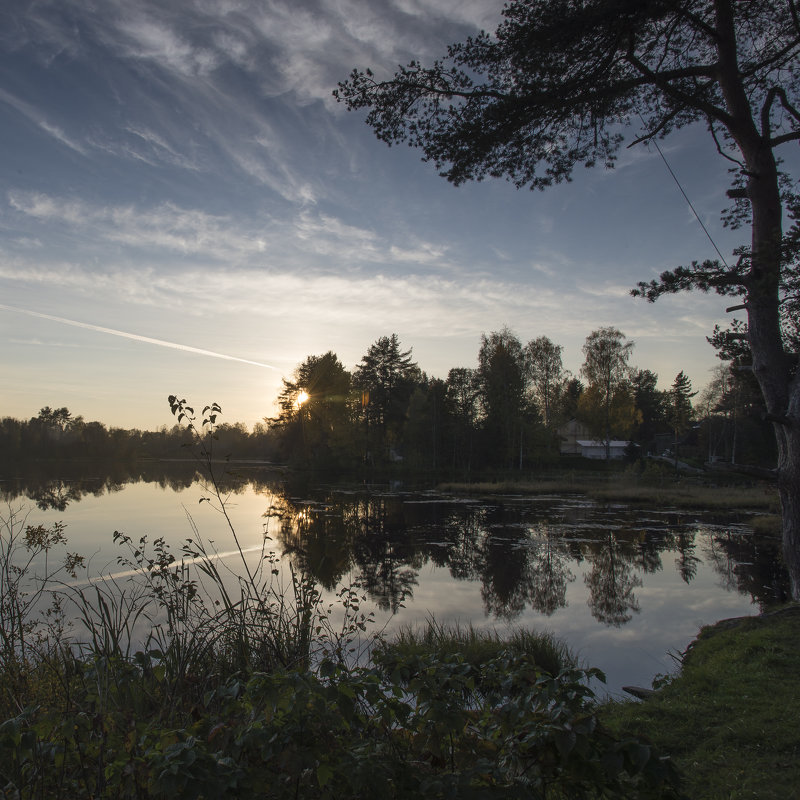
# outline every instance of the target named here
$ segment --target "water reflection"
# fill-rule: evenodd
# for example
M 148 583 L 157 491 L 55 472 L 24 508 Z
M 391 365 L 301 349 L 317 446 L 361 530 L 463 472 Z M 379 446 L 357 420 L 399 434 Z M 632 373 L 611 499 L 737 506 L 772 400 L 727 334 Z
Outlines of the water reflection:
M 594 618 L 608 625 L 618 627 L 630 621 L 634 613 L 638 613 L 640 608 L 633 590 L 643 585 L 642 580 L 634 570 L 633 543 L 621 540 L 612 532 L 608 530 L 601 538 L 599 543 L 589 545 L 591 552 L 589 559 L 591 564 L 589 572 L 585 574 L 584 580 L 589 592 L 588 604 Z
M 687 588 L 695 581 L 703 563 L 715 570 L 721 590 L 744 594 L 762 606 L 788 598 L 788 580 L 781 566 L 779 539 L 758 537 L 740 520 L 703 514 L 596 504 L 578 496 L 517 497 L 466 499 L 431 493 L 405 493 L 288 486 L 282 477 L 252 469 L 226 469 L 217 476 L 222 493 L 233 496 L 247 491 L 270 497 L 264 515 L 275 521 L 270 528 L 286 558 L 329 591 L 354 577 L 380 609 L 393 613 L 412 600 L 424 579 L 423 570 L 447 571 L 452 581 L 478 583 L 484 612 L 491 619 L 513 622 L 529 611 L 549 618 L 576 600 L 572 587 L 581 587 L 591 616 L 604 627 L 622 628 L 643 612 L 641 591 L 649 576 L 674 571 Z M 99 477 L 61 471 L 58 478 L 33 473 L 0 482 L 0 493 L 6 502 L 25 496 L 43 510 L 62 511 L 83 498 L 119 492 L 130 482 L 151 482 L 173 492 L 183 492 L 198 481 L 197 467 L 190 462 L 171 464 L 142 464 L 133 469 L 119 467 Z
M 97 464 L 80 462 L 52 464 L 44 462 L 32 462 L 21 465 L 17 474 L 0 477 L 0 501 L 7 503 L 20 498 L 30 499 L 40 510 L 64 511 L 71 504 L 90 496 L 97 497 L 121 491 L 128 485 L 134 483 L 151 483 L 174 492 L 183 492 L 204 479 L 204 471 L 201 465 L 192 460 L 168 462 L 104 463 Z M 221 468 L 216 477 L 222 493 L 235 495 L 253 489 L 260 490 L 273 485 L 273 478 L 252 474 L 256 471 L 243 466 L 236 468 Z
M 749 595 L 763 605 L 773 602 L 787 602 L 791 599 L 787 574 L 783 565 L 780 539 L 745 535 L 734 529 L 725 529 L 709 531 L 700 528 L 699 532 L 711 534 L 704 537 L 706 544 L 703 553 L 704 559 L 713 565 L 720 578 L 720 584 L 723 588 Z
M 447 569 L 454 580 L 479 582 L 485 615 L 503 621 L 515 621 L 528 609 L 548 617 L 567 605 L 568 586 L 582 573 L 590 612 L 597 621 L 610 627 L 623 627 L 642 611 L 636 591 L 643 586 L 643 576 L 665 570 L 663 555 L 667 554 L 682 582 L 690 585 L 704 559 L 720 574 L 722 587 L 749 595 L 763 606 L 787 598 L 788 580 L 779 565 L 779 541 L 759 538 L 741 524 L 712 520 L 699 526 L 696 515 L 661 514 L 617 506 L 594 505 L 579 498 L 538 498 L 480 501 L 432 496 L 329 492 L 314 500 L 296 499 L 283 495 L 272 512 L 281 518 L 280 542 L 302 568 L 312 573 L 323 586 L 331 588 L 352 572 L 380 609 L 395 611 L 415 593 L 421 571 L 427 564 Z M 699 539 L 706 543 L 704 550 L 698 551 Z

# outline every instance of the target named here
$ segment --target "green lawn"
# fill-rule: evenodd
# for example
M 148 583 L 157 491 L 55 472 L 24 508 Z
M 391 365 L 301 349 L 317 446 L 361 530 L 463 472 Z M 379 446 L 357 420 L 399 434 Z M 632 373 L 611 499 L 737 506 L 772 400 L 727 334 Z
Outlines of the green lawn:
M 604 711 L 604 720 L 615 732 L 626 731 L 647 736 L 663 752 L 671 755 L 686 778 L 685 793 L 691 799 L 740 800 L 747 798 L 786 800 L 800 796 L 800 605 L 794 604 L 766 616 L 723 621 L 703 629 L 686 656 L 680 674 L 647 701 L 610 704 Z

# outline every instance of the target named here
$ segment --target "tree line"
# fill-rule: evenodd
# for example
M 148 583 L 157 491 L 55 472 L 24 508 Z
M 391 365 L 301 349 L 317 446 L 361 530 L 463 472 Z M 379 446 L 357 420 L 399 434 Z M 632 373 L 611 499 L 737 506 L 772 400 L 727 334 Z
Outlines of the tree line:
M 146 459 L 175 459 L 189 456 L 188 450 L 193 444 L 192 434 L 183 426 L 162 427 L 155 431 L 109 427 L 99 421 L 86 421 L 81 415 L 74 415 L 67 407 L 53 408 L 46 406 L 40 410 L 38 415 L 25 421 L 9 417 L 0 418 L 0 464 L 17 464 L 24 461 L 45 459 L 64 461 L 72 461 L 87 458 L 102 458 L 114 463 Z M 234 455 L 238 458 L 263 458 L 267 448 L 268 430 L 262 422 L 251 431 L 242 423 L 223 423 L 214 429 L 219 455 Z
M 484 471 L 519 471 L 545 467 L 560 459 L 561 427 L 572 418 L 581 423 L 584 436 L 605 443 L 608 452 L 612 440 L 630 441 L 629 458 L 664 454 L 713 461 L 774 466 L 774 441 L 764 420 L 763 401 L 748 366 L 749 350 L 715 334 L 710 340 L 723 360 L 702 394 L 694 391 L 688 377 L 681 371 L 667 390 L 658 389 L 657 373 L 630 365 L 634 343 L 616 328 L 601 328 L 590 333 L 583 346 L 584 362 L 576 376 L 563 366 L 563 347 L 543 335 L 523 343 L 513 331 L 506 327 L 481 336 L 476 366 L 451 368 L 445 379 L 427 376 L 395 334 L 378 337 L 351 371 L 333 351 L 307 357 L 282 384 L 277 400 L 278 413 L 249 429 L 242 423 L 214 424 L 212 449 L 216 457 L 271 461 L 321 473 L 360 474 L 393 470 L 460 478 Z M 24 460 L 102 458 L 112 461 L 189 458 L 193 434 L 180 424 L 154 431 L 114 428 L 48 405 L 28 421 L 7 417 L 0 419 L 0 462 L 17 463 Z
M 760 417 L 764 405 L 746 362 L 746 350 L 733 356 L 712 337 L 711 342 L 725 360 L 701 395 L 694 391 L 690 380 L 681 370 L 668 390 L 657 389 L 658 375 L 630 364 L 634 343 L 614 327 L 601 328 L 590 333 L 583 346 L 584 362 L 577 376 L 563 366 L 563 348 L 544 335 L 524 343 L 506 327 L 481 336 L 476 367 L 453 367 L 443 379 L 428 376 L 413 359 L 411 348 L 405 350 L 396 333 L 376 339 L 353 370 L 348 370 L 333 351 L 306 358 L 284 382 L 278 398 L 279 415 L 267 421 L 276 457 L 296 467 L 326 470 L 401 465 L 412 470 L 457 476 L 483 470 L 524 470 L 546 465 L 559 457 L 562 439 L 558 430 L 572 418 L 581 423 L 586 436 L 605 443 L 608 457 L 611 440 L 630 441 L 629 456 L 682 452 L 706 460 L 773 465 L 775 454 L 768 428 Z

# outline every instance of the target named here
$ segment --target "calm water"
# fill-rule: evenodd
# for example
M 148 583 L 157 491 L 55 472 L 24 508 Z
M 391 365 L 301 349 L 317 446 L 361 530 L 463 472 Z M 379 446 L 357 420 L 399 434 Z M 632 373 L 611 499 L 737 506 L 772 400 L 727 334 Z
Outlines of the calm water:
M 440 623 L 455 622 L 503 631 L 515 625 L 548 630 L 567 641 L 586 663 L 607 672 L 609 693 L 617 695 L 624 684 L 649 686 L 654 676 L 674 669 L 672 654 L 683 650 L 702 625 L 727 617 L 754 613 L 785 594 L 786 578 L 776 566 L 778 542 L 756 537 L 747 524 L 748 514 L 732 512 L 725 516 L 669 508 L 647 509 L 621 504 L 597 504 L 580 495 L 508 496 L 479 499 L 431 493 L 404 493 L 378 490 L 287 489 L 278 478 L 251 472 L 226 484 L 227 507 L 243 548 L 257 557 L 264 540 L 286 560 L 311 572 L 331 597 L 339 585 L 357 580 L 364 586 L 379 624 L 391 628 L 424 622 L 431 614 Z M 0 486 L 13 508 L 24 506 L 32 523 L 65 522 L 70 550 L 86 555 L 92 575 L 120 571 L 112 532 L 120 530 L 134 539 L 163 537 L 177 552 L 183 541 L 198 534 L 222 553 L 230 553 L 234 545 L 223 516 L 202 499 L 208 494 L 189 469 L 168 477 L 145 475 L 135 482 L 101 476 L 90 480 L 4 481 Z M 240 566 L 238 553 L 222 557 L 233 571 Z

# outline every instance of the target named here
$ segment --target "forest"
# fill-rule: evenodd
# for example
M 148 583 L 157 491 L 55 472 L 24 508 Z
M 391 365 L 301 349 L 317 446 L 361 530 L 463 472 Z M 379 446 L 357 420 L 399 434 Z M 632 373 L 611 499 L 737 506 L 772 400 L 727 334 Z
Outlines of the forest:
M 748 365 L 748 350 L 734 351 L 712 338 L 721 360 L 708 385 L 698 393 L 682 370 L 667 389 L 658 389 L 658 374 L 631 364 L 635 344 L 616 328 L 599 328 L 588 335 L 583 348 L 584 362 L 577 376 L 563 366 L 562 347 L 543 335 L 524 343 L 506 327 L 481 336 L 476 367 L 452 367 L 444 379 L 426 375 L 396 334 L 379 337 L 350 371 L 332 351 L 306 357 L 284 381 L 276 403 L 278 413 L 249 429 L 242 423 L 214 422 L 213 451 L 215 458 L 266 461 L 323 474 L 359 476 L 386 472 L 459 479 L 483 473 L 546 469 L 562 462 L 560 428 L 570 420 L 577 420 L 590 437 L 602 442 L 629 441 L 626 456 L 631 460 L 651 456 L 677 457 L 698 467 L 707 462 L 775 467 L 774 438 L 765 420 L 763 400 Z M 73 414 L 66 408 L 45 407 L 30 420 L 0 419 L 0 459 L 8 464 L 32 460 L 69 460 L 99 458 L 114 461 L 187 458 L 192 433 L 179 424 L 154 431 L 115 429 Z

